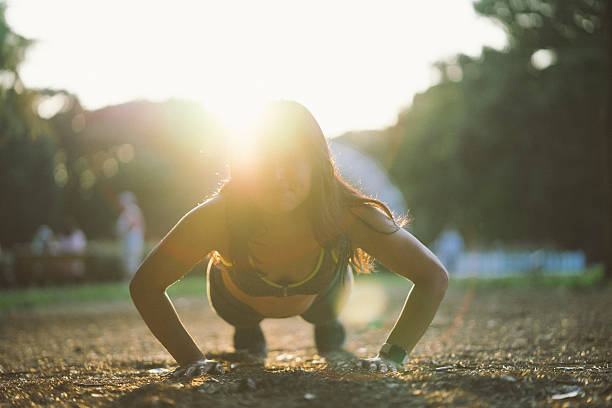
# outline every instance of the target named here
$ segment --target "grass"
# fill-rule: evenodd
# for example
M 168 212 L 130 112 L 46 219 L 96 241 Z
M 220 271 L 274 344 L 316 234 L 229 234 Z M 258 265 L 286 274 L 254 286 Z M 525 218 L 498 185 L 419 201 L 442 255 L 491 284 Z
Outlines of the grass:
M 586 269 L 579 274 L 574 275 L 552 274 L 535 274 L 523 276 L 487 277 L 451 279 L 449 286 L 452 288 L 458 288 L 473 287 L 477 289 L 492 288 L 526 288 L 549 289 L 561 288 L 568 289 L 580 289 L 595 288 L 604 285 L 603 280 L 604 271 L 600 264 Z M 607 288 L 612 290 L 612 285 L 608 284 Z
M 449 289 L 463 289 L 469 287 L 473 287 L 477 289 L 496 288 L 535 288 L 540 289 L 563 288 L 570 289 L 593 288 L 604 285 L 603 277 L 604 271 L 602 266 L 599 264 L 584 270 L 577 274 L 569 275 L 561 273 L 547 272 L 544 274 L 521 274 L 517 273 L 516 276 L 492 277 L 467 277 L 455 278 L 451 273 L 449 284 Z M 395 285 L 400 280 L 404 278 L 390 272 L 384 267 L 377 265 L 377 272 L 369 276 L 364 276 L 364 278 L 373 279 L 384 282 L 389 285 Z M 607 287 L 612 290 L 612 281 Z
M 0 290 L 0 313 L 15 310 L 32 309 L 52 305 L 64 305 L 116 301 L 125 301 L 130 300 L 129 287 L 129 281 L 118 281 L 120 282 L 97 283 L 84 284 L 76 286 L 55 286 Z M 204 277 L 192 274 L 185 277 L 168 288 L 167 293 L 173 299 L 180 297 L 200 295 L 204 297 L 205 283 Z
M 77 305 L 87 303 L 130 300 L 129 290 L 127 281 L 118 282 L 85 284 L 76 286 L 63 286 L 0 290 L 0 313 L 16 310 L 32 309 L 55 305 Z M 558 275 L 517 276 L 498 278 L 471 278 L 455 279 L 451 278 L 448 290 L 463 289 L 472 287 L 476 289 L 499 288 L 532 288 L 549 289 L 553 288 L 576 289 L 596 288 L 602 285 L 603 269 L 600 265 L 586 270 L 581 274 L 568 276 Z M 189 274 L 168 288 L 167 294 L 173 299 L 180 297 L 205 296 L 205 288 L 206 282 L 202 270 L 195 269 Z M 382 269 L 369 276 L 360 276 L 356 279 L 374 280 L 388 287 L 392 287 L 406 283 L 406 279 Z M 608 284 L 607 289 L 612 291 L 612 284 Z

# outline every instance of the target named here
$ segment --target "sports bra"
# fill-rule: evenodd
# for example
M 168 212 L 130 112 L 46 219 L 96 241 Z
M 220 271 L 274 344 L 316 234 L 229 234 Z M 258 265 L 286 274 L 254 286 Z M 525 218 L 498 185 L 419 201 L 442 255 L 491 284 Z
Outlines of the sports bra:
M 253 260 L 249 254 L 249 261 L 252 267 L 238 271 L 232 264 L 224 259 L 219 255 L 221 263 L 214 266 L 227 271 L 233 283 L 241 290 L 250 296 L 259 297 L 270 296 L 283 297 L 301 294 L 302 295 L 309 295 L 318 294 L 322 292 L 333 283 L 336 277 L 346 270 L 342 267 L 346 265 L 348 260 L 341 262 L 335 249 L 328 249 L 321 247 L 317 263 L 313 271 L 302 280 L 298 282 L 276 281 L 268 279 L 264 273 L 255 267 Z M 213 262 L 212 258 L 209 263 Z
M 255 267 L 252 256 L 248 256 L 251 267 L 238 271 L 231 262 L 224 260 L 219 253 L 220 264 L 215 264 L 212 256 L 209 262 L 208 268 L 217 267 L 227 271 L 232 281 L 240 290 L 253 297 L 263 297 L 268 296 L 283 297 L 301 294 L 306 295 L 318 295 L 337 281 L 335 280 L 343 277 L 349 263 L 350 241 L 346 229 L 340 236 L 340 256 L 335 249 L 320 247 L 320 252 L 317 263 L 313 271 L 301 281 L 295 282 L 271 281 L 264 273 Z M 392 234 L 402 227 L 396 225 L 396 229 L 392 231 L 382 231 L 372 226 L 359 217 L 355 217 L 370 228 L 383 234 Z

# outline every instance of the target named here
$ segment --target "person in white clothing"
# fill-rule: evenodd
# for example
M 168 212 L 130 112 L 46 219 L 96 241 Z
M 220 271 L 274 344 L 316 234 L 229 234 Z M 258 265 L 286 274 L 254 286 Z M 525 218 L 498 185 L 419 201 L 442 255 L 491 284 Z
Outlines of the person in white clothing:
M 60 264 L 59 268 L 64 276 L 72 278 L 80 278 L 84 277 L 86 270 L 86 266 L 84 258 L 77 258 L 85 255 L 87 247 L 87 239 L 85 234 L 79 227 L 75 219 L 71 215 L 64 218 L 64 224 L 62 230 L 57 239 L 58 247 L 60 255 L 75 255 L 75 259 L 70 259 Z
M 440 235 L 434 244 L 434 251 L 435 253 L 449 272 L 454 272 L 457 270 L 458 260 L 464 248 L 464 241 L 458 231 L 449 225 Z
M 122 263 L 125 277 L 129 279 L 134 275 L 140 263 L 144 245 L 144 235 L 145 227 L 144 218 L 140 209 L 137 204 L 135 195 L 129 191 L 125 191 L 119 195 L 118 200 L 122 211 L 117 221 L 117 233 L 120 242 Z

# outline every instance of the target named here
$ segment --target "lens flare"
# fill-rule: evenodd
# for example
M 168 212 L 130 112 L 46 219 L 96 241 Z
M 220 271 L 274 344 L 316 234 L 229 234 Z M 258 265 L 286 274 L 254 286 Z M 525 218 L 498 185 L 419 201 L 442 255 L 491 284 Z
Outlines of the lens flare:
M 228 132 L 229 137 L 227 141 L 232 163 L 234 170 L 243 170 L 243 173 L 253 169 L 257 158 L 257 147 L 254 136 L 257 123 L 260 119 L 262 110 L 264 105 L 264 101 L 257 101 L 250 104 L 234 104 L 231 109 L 226 109 L 217 113 Z
M 387 306 L 387 296 L 382 285 L 372 281 L 368 281 L 361 279 L 356 280 L 354 288 L 342 315 L 343 318 L 347 323 L 355 325 L 365 325 L 379 319 Z

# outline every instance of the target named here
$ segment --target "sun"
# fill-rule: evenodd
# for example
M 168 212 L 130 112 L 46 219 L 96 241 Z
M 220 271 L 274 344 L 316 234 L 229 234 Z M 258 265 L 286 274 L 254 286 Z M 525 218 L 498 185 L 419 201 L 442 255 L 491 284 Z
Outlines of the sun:
M 260 99 L 252 98 L 246 101 L 238 101 L 234 100 L 231 104 L 220 104 L 211 109 L 212 113 L 217 116 L 227 131 L 228 137 L 227 143 L 234 158 L 234 165 L 247 166 L 255 162 L 256 148 L 254 135 L 254 131 L 258 121 L 261 117 L 265 104 L 271 99 L 258 98 Z
M 238 136 L 245 136 L 251 130 L 259 116 L 266 101 L 262 99 L 260 100 L 253 100 L 247 103 L 243 102 L 236 102 L 219 113 L 225 126 Z

